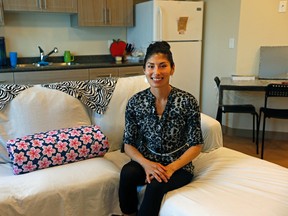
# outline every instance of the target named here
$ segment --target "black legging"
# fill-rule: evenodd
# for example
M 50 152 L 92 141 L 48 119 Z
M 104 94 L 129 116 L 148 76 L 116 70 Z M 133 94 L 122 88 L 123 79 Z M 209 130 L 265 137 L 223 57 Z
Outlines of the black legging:
M 167 183 L 163 182 L 159 182 L 155 179 L 152 180 L 150 184 L 147 184 L 143 201 L 138 212 L 137 216 L 158 216 L 163 196 L 167 192 L 181 187 L 191 182 L 194 175 L 183 169 L 178 169 L 171 177 Z M 137 190 L 137 186 L 144 185 L 146 177 L 145 171 L 141 165 L 134 161 L 131 161 L 124 165 L 121 171 L 120 178 L 119 194 L 120 208 L 124 214 L 131 214 L 137 212 L 138 201 Z

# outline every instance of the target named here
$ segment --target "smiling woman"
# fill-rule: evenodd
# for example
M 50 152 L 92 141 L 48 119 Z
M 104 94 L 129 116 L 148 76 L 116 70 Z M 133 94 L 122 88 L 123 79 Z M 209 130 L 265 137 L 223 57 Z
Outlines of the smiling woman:
M 122 167 L 120 178 L 120 187 L 119 192 L 120 208 L 125 215 L 152 216 L 158 215 L 163 196 L 167 192 L 181 187 L 192 181 L 194 167 L 191 161 L 199 155 L 202 147 L 203 139 L 200 124 L 200 115 L 199 108 L 196 98 L 189 93 L 171 86 L 169 82 L 170 76 L 174 74 L 174 61 L 170 50 L 170 46 L 166 41 L 152 43 L 147 49 L 143 67 L 146 78 L 149 82 L 150 88 L 136 94 L 129 100 L 126 108 L 124 140 L 123 140 L 125 152 L 132 160 Z M 138 212 L 137 186 L 147 184 L 144 198 L 141 204 Z

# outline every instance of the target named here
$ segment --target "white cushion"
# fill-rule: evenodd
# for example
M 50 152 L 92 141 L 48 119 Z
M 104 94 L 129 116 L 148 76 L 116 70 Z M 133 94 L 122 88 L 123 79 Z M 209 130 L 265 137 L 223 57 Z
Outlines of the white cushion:
M 119 78 L 117 82 L 115 90 L 105 113 L 104 115 L 100 115 L 96 113 L 93 113 L 92 120 L 93 124 L 98 125 L 103 133 L 107 136 L 109 141 L 110 147 L 109 151 L 114 151 L 120 149 L 122 144 L 124 130 L 125 120 L 125 113 L 126 105 L 130 97 L 140 91 L 145 89 L 149 87 L 149 85 L 146 80 L 145 75 L 139 76 Z
M 0 111 L 0 140 L 5 149 L 6 140 L 24 136 L 40 132 L 44 132 L 49 130 L 65 128 L 91 124 L 91 119 L 84 105 L 77 99 L 63 92 L 39 86 L 34 86 L 22 92 L 13 99 L 4 109 Z
M 204 146 L 203 144 L 202 152 L 209 152 L 223 146 L 223 140 L 221 124 L 218 121 L 211 117 L 205 114 L 201 113 L 201 128 L 204 141 Z

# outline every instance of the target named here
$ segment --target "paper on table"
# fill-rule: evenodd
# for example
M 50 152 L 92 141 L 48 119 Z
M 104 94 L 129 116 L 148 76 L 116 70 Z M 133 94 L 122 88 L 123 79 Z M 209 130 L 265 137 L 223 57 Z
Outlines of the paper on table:
M 232 76 L 232 80 L 255 80 L 256 77 L 253 75 L 232 75 L 231 78 Z

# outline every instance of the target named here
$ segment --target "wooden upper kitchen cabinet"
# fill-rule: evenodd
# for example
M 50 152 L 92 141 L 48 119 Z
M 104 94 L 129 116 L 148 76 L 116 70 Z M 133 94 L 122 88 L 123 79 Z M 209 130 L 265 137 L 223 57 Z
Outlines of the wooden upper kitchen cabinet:
M 4 16 L 3 11 L 4 13 L 3 8 L 3 2 L 4 1 L 0 0 L 0 26 L 4 25 Z
M 75 26 L 133 26 L 133 0 L 78 0 L 78 14 L 71 17 L 72 25 Z
M 53 12 L 60 12 L 73 13 L 77 13 L 77 0 L 43 0 L 45 1 L 47 6 L 45 10 L 48 11 L 46 10 Z
M 5 11 L 27 11 L 46 12 L 77 13 L 77 0 L 3 0 L 4 10 Z
M 4 11 L 39 11 L 40 9 L 39 1 L 37 0 L 3 0 L 3 3 Z
M 133 0 L 106 0 L 106 6 L 107 14 L 106 12 L 107 17 L 106 21 L 107 25 L 114 26 L 132 26 L 133 24 Z

